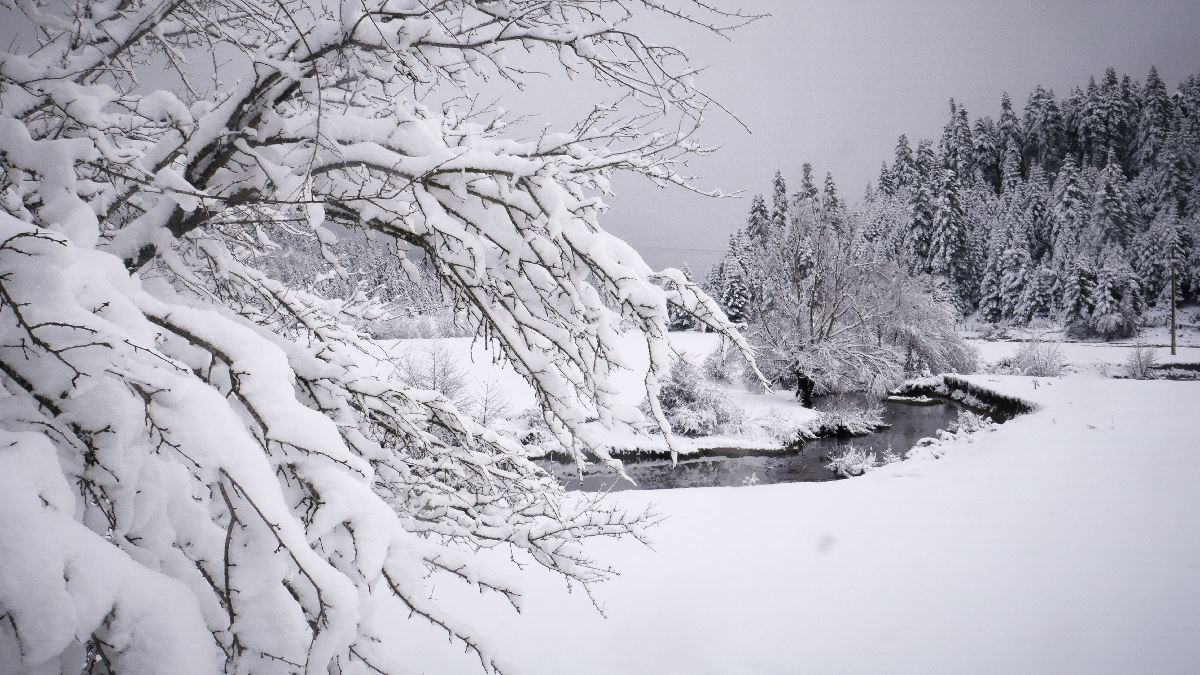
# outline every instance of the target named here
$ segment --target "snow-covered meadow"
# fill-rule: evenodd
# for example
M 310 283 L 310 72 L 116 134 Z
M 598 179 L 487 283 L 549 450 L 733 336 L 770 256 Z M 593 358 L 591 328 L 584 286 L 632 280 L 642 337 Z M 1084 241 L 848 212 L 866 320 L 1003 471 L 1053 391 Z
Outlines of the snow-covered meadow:
M 1200 465 L 1194 416 L 1200 408 L 1200 383 L 1105 378 L 1094 365 L 1097 353 L 1119 365 L 1129 348 L 1068 343 L 1071 373 L 1057 379 L 975 374 L 969 382 L 1033 403 L 1036 411 L 940 448 L 940 458 L 908 459 L 851 480 L 749 487 L 623 492 L 608 497 L 631 510 L 653 505 L 668 518 L 652 530 L 653 549 L 626 542 L 603 542 L 595 552 L 623 572 L 597 593 L 608 618 L 548 575 L 529 574 L 521 615 L 496 601 L 475 612 L 471 621 L 491 635 L 506 657 L 529 673 L 966 673 L 1191 673 L 1200 669 L 1200 645 L 1193 639 L 1200 622 L 1200 538 L 1191 534 L 1200 515 Z M 420 648 L 437 633 L 421 630 L 405 636 L 414 672 L 472 673 L 472 659 Z M 437 589 L 435 598 L 451 606 L 475 607 L 478 595 L 450 587 Z M 987 362 L 1011 354 L 1020 343 L 979 344 Z M 1187 347 L 1180 356 L 1200 356 L 1200 347 Z

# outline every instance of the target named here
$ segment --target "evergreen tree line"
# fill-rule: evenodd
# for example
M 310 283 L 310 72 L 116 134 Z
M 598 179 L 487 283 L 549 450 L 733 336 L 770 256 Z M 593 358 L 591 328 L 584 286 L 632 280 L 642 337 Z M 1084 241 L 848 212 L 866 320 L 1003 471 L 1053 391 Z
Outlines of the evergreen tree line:
M 985 116 L 972 120 L 964 107 L 950 100 L 948 120 L 939 141 L 921 139 L 914 148 L 905 134 L 899 137 L 892 162 L 884 162 L 877 181 L 851 216 L 862 223 L 863 237 L 914 274 L 941 278 L 960 312 L 991 322 L 1023 324 L 1042 317 L 1061 321 L 1077 335 L 1130 336 L 1146 308 L 1169 300 L 1173 276 L 1177 302 L 1200 300 L 1200 76 L 1193 75 L 1171 92 L 1153 67 L 1144 83 L 1109 68 L 1102 79 L 1076 89 L 1063 101 L 1045 87 L 1036 86 L 1019 113 L 1006 93 L 1002 96 L 999 119 Z M 806 164 L 798 194 L 787 196 L 783 179 L 776 179 L 770 207 L 761 195 L 753 199 L 747 228 L 732 235 L 725 259 L 715 267 L 707 282 L 733 320 L 749 320 L 755 291 L 728 262 L 745 256 L 756 230 L 784 217 L 789 203 L 815 198 L 843 207 L 831 176 L 818 189 Z

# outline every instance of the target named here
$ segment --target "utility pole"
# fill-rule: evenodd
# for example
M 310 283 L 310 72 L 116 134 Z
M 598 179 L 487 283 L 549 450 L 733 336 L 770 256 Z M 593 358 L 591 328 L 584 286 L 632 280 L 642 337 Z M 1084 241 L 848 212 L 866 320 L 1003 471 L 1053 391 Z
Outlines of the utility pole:
M 1176 277 L 1175 264 L 1171 265 L 1171 306 L 1170 321 L 1171 355 L 1174 356 L 1177 352 L 1176 327 Z

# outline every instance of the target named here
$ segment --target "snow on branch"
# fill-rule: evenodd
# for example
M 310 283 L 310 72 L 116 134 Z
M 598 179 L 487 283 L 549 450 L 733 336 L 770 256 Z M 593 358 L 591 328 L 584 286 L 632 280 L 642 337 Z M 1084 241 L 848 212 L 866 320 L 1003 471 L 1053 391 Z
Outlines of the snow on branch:
M 656 394 L 671 361 L 665 339 L 670 303 L 750 351 L 717 306 L 674 269 L 657 273 L 598 223 L 613 171 L 626 171 L 696 190 L 676 169 L 702 147 L 695 132 L 710 101 L 694 87 L 695 69 L 675 47 L 656 45 L 634 29 L 641 13 L 658 12 L 723 33 L 756 17 L 698 2 L 535 0 L 420 3 L 380 0 L 335 5 L 298 2 L 85 0 L 65 5 L 16 4 L 20 38 L 0 61 L 0 443 L 2 579 L 0 586 L 0 661 L 51 670 L 213 672 L 399 672 L 386 647 L 388 606 L 433 623 L 493 672 L 510 669 L 486 638 L 427 598 L 429 578 L 452 578 L 521 605 L 518 579 L 479 563 L 481 549 L 500 548 L 517 561 L 531 560 L 587 590 L 614 572 L 586 552 L 588 538 L 626 536 L 645 542 L 653 512 L 625 513 L 603 502 L 567 500 L 555 480 L 528 460 L 519 442 L 479 425 L 438 392 L 408 387 L 392 377 L 398 364 L 361 333 L 362 321 L 382 316 L 386 302 L 364 285 L 332 297 L 281 282 L 264 263 L 288 237 L 308 236 L 342 286 L 357 284 L 337 237 L 362 234 L 394 255 L 419 254 L 444 292 L 532 385 L 550 429 L 583 462 L 593 455 L 617 468 L 599 428 L 637 424 L 641 414 L 619 406 L 613 377 L 624 365 L 614 339 L 625 329 L 643 334 L 651 366 L 645 382 L 657 421 L 671 437 Z M 520 139 L 506 135 L 515 118 L 476 104 L 479 81 L 497 77 L 519 87 L 531 73 L 527 52 L 572 76 L 586 75 L 616 87 L 619 102 L 600 105 L 571 128 Z

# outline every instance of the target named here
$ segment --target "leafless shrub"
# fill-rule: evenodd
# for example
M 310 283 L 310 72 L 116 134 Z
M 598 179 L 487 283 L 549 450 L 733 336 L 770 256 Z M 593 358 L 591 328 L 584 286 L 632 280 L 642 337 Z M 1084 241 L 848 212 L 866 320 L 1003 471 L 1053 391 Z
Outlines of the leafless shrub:
M 445 346 L 425 347 L 418 353 L 408 352 L 399 359 L 397 376 L 410 387 L 438 392 L 461 409 L 467 408 L 470 402 L 467 392 L 467 373 L 458 363 L 453 353 Z
M 490 427 L 496 421 L 507 416 L 511 408 L 511 401 L 498 381 L 494 378 L 485 381 L 470 395 L 469 406 L 472 415 L 481 425 Z
M 1139 341 L 1129 353 L 1125 365 L 1125 372 L 1129 378 L 1142 380 L 1154 378 L 1153 368 L 1158 361 L 1153 348 Z
M 1061 374 L 1066 365 L 1066 359 L 1058 342 L 1049 342 L 1038 340 L 1032 340 L 1023 344 L 1009 362 L 1010 367 L 1015 374 L 1038 377 L 1053 377 Z

